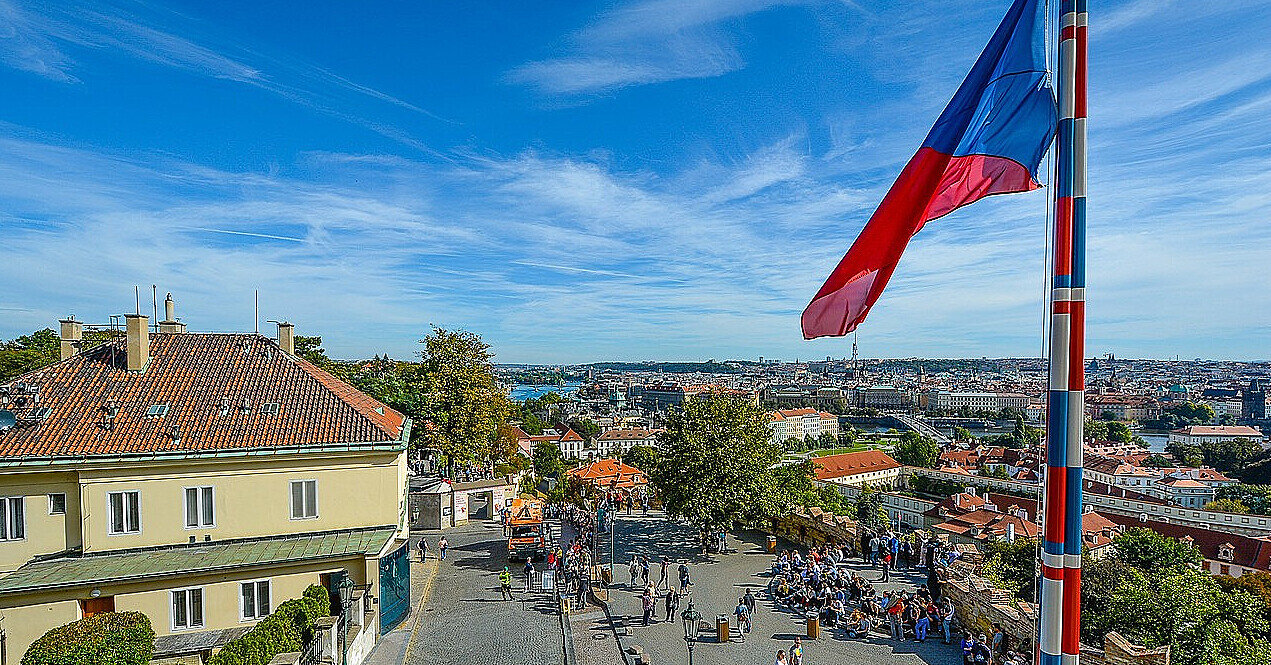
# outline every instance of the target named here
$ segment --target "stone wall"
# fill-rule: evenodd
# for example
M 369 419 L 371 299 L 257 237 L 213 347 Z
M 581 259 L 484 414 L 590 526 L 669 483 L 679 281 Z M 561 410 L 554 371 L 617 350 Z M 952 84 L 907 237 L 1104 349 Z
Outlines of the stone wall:
M 988 581 L 973 574 L 961 578 L 944 580 L 942 593 L 954 603 L 958 625 L 977 633 L 992 634 L 994 624 L 1001 625 L 1011 638 L 1011 647 L 1013 651 L 1029 652 L 1033 650 L 1036 621 L 1036 608 L 1034 604 L 1012 598 L 1010 593 L 993 587 Z M 1082 644 L 1081 665 L 1170 665 L 1170 651 L 1168 646 L 1149 648 L 1134 644 L 1116 632 L 1110 632 L 1105 637 L 1101 649 Z
M 851 519 L 814 508 L 796 508 L 783 517 L 773 518 L 770 525 L 770 533 L 807 548 L 820 546 L 832 542 L 848 543 L 854 540 L 856 532 L 856 525 Z

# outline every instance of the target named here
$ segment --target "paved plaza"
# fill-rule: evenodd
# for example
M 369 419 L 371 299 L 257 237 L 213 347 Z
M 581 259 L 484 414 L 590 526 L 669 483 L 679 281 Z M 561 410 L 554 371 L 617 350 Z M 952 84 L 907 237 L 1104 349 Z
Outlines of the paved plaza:
M 657 624 L 641 625 L 640 582 L 631 586 L 627 563 L 633 553 L 651 559 L 651 581 L 658 582 L 660 557 L 666 556 L 673 562 L 668 574 L 674 584 L 679 562 L 687 562 L 694 585 L 679 607 L 685 609 L 690 599 L 706 621 L 730 614 L 748 587 L 760 598 L 751 633 L 742 641 L 736 637 L 724 644 L 715 643 L 713 634 L 704 636 L 694 649 L 694 665 L 771 665 L 778 649 L 788 649 L 794 637 L 806 634 L 803 618 L 773 605 L 766 593 L 771 556 L 763 549 L 763 533 L 730 535 L 730 554 L 702 556 L 692 528 L 654 513 L 620 517 L 613 546 L 616 573 L 608 609 L 591 606 L 569 616 L 577 665 L 625 665 L 619 647 L 640 646 L 655 665 L 687 662 L 688 656 L 679 617 L 666 623 L 663 602 L 657 606 Z M 444 532 L 451 545 L 446 562 L 436 561 L 436 544 L 442 532 L 425 533 L 430 545 L 428 564 L 412 563 L 412 616 L 379 643 L 368 665 L 454 663 L 466 665 L 506 664 L 559 665 L 565 661 L 555 600 L 541 591 L 524 593 L 520 562 L 513 563 L 515 601 L 500 600 L 498 573 L 506 563 L 505 541 L 498 523 L 475 522 Z M 961 661 L 957 645 L 943 645 L 938 638 L 922 643 L 892 641 L 878 634 L 865 641 L 845 639 L 839 630 L 823 630 L 820 640 L 804 640 L 805 663 L 940 665 L 958 665 Z M 895 572 L 889 584 L 874 584 L 879 589 L 911 589 L 922 581 L 918 576 Z M 846 566 L 873 581 L 879 573 L 855 561 Z M 609 560 L 607 539 L 599 547 L 602 563 Z M 565 546 L 573 534 L 558 532 Z M 625 627 L 630 635 L 616 635 Z
M 679 561 L 688 562 L 694 587 L 679 608 L 683 610 L 690 598 L 701 615 L 713 623 L 718 614 L 731 616 L 738 599 L 750 587 L 760 599 L 753 621 L 753 631 L 742 641 L 736 638 L 725 644 L 716 643 L 712 633 L 694 647 L 694 665 L 771 665 L 778 649 L 788 649 L 794 636 L 806 634 L 803 618 L 776 608 L 766 595 L 767 573 L 772 557 L 763 549 L 763 535 L 756 532 L 730 538 L 731 554 L 704 556 L 694 544 L 694 531 L 652 512 L 647 516 L 620 517 L 614 547 L 617 564 L 610 609 L 616 624 L 628 626 L 631 634 L 620 638 L 624 646 L 640 645 L 655 665 L 688 662 L 681 621 L 659 622 L 647 627 L 640 625 L 642 612 L 639 597 L 640 583 L 632 587 L 626 565 L 632 553 L 650 557 L 651 581 L 658 582 L 660 558 L 666 554 L 673 562 L 670 573 L 673 583 Z M 823 630 L 819 641 L 804 640 L 805 663 L 866 664 L 958 665 L 961 661 L 959 648 L 932 638 L 923 643 L 891 641 L 880 634 L 863 641 L 846 639 L 838 630 Z M 619 665 L 623 662 L 604 612 L 595 611 L 574 615 L 572 623 L 579 665 Z M 920 576 L 897 573 L 889 584 L 874 584 L 877 589 L 910 589 L 924 580 Z M 880 574 L 855 561 L 846 567 L 874 581 Z M 656 617 L 664 619 L 664 604 L 658 603 Z

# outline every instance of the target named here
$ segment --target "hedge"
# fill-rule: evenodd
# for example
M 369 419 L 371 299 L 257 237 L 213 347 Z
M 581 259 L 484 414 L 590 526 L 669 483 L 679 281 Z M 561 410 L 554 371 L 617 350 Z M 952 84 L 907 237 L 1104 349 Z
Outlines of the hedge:
M 21 665 L 145 665 L 153 657 L 155 633 L 148 617 L 139 611 L 97 614 L 50 630 L 28 648 L 21 660 Z
M 208 661 L 207 665 L 266 665 L 276 654 L 301 651 L 312 638 L 313 625 L 317 619 L 330 614 L 330 599 L 327 589 L 318 585 L 310 585 L 301 598 L 289 600 L 283 603 L 247 633 L 229 642 Z

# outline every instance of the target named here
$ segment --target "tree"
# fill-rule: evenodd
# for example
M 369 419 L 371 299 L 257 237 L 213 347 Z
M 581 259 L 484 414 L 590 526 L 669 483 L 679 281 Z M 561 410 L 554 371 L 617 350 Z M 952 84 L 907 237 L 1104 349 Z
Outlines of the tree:
M 1265 515 L 1271 513 L 1271 485 L 1236 484 L 1219 488 L 1216 493 L 1216 500 L 1220 501 L 1229 500 L 1236 501 L 1247 507 L 1250 513 Z
M 660 454 L 658 450 L 652 446 L 642 445 L 637 445 L 632 447 L 622 455 L 622 462 L 626 464 L 641 470 L 649 477 L 655 475 L 660 465 Z
M 418 385 L 424 401 L 425 419 L 422 436 L 426 444 L 441 451 L 451 463 L 487 463 L 495 460 L 500 447 L 500 430 L 511 411 L 511 403 L 493 375 L 492 355 L 488 346 L 477 334 L 461 330 L 451 331 L 434 326 L 431 333 L 422 341 L 421 362 L 418 368 Z
M 815 440 L 815 448 L 820 449 L 830 449 L 836 447 L 838 442 L 838 437 L 833 433 L 828 431 L 823 433 Z
M 1119 443 L 1129 443 L 1133 441 L 1133 434 L 1128 425 L 1118 421 L 1110 421 L 1106 423 L 1107 429 L 1107 440 Z
M 1219 499 L 1205 504 L 1203 510 L 1212 511 L 1234 513 L 1246 514 L 1250 512 L 1248 506 L 1235 499 Z
M 939 462 L 940 448 L 933 440 L 922 436 L 915 432 L 905 432 L 895 445 L 891 456 L 902 464 L 919 467 L 936 468 Z
M 972 441 L 972 434 L 968 429 L 960 426 L 955 426 L 952 431 L 952 438 L 956 441 Z
M 1174 466 L 1174 464 L 1171 460 L 1156 452 L 1143 460 L 1143 466 L 1154 468 L 1164 468 Z
M 534 444 L 532 452 L 532 462 L 535 473 L 539 478 L 558 475 L 564 468 L 565 463 L 558 444 L 548 441 L 539 441 Z
M 767 413 L 746 399 L 725 394 L 713 393 L 694 398 L 668 414 L 664 431 L 658 435 L 662 457 L 653 480 L 670 516 L 683 518 L 705 531 L 742 523 L 751 523 L 776 512 L 772 466 L 780 459 L 780 450 L 771 444 Z
M 58 361 L 60 357 L 60 337 L 51 329 L 46 328 L 0 344 L 0 381 L 4 381 L 31 371 L 39 369 Z
M 1136 527 L 1128 530 L 1115 538 L 1113 542 L 1118 557 L 1132 567 L 1145 570 L 1182 566 L 1199 566 L 1203 561 L 1203 557 L 1196 547 L 1179 540 L 1161 535 L 1147 528 Z
M 1097 643 L 1107 632 L 1115 630 L 1132 641 L 1150 647 L 1171 645 L 1171 660 L 1182 665 L 1249 665 L 1266 662 L 1271 655 L 1271 647 L 1265 639 L 1268 628 L 1265 602 L 1245 589 L 1224 590 L 1214 577 L 1194 565 L 1201 559 L 1195 548 L 1146 529 L 1132 529 L 1114 540 L 1115 552 L 1088 564 L 1082 574 L 1082 638 Z
M 890 519 L 885 509 L 882 505 L 882 494 L 869 484 L 865 484 L 857 498 L 855 504 L 856 519 L 861 526 L 877 532 L 887 529 L 890 525 Z
M 809 459 L 799 464 L 783 465 L 773 469 L 773 476 L 776 492 L 775 506 L 779 514 L 795 507 L 817 507 L 838 515 L 851 517 L 855 516 L 855 508 L 853 504 L 845 500 L 839 492 L 830 487 L 818 487 L 815 483 L 814 463 Z
M 591 440 L 600 435 L 600 427 L 593 421 L 588 418 L 576 418 L 569 423 L 569 426 L 577 433 L 587 440 Z
M 788 452 L 803 452 L 805 449 L 805 441 L 802 437 L 792 436 L 785 439 L 782 443 L 782 449 Z
M 1011 542 L 1003 540 L 990 540 L 985 545 L 983 573 L 999 587 L 1010 591 L 1017 598 L 1031 602 L 1034 596 L 1037 571 L 1036 556 L 1038 540 L 1020 537 Z
M 1104 440 L 1108 440 L 1108 422 L 1100 420 L 1093 420 L 1087 419 L 1084 423 L 1083 430 L 1085 439 L 1097 441 Z
M 1244 468 L 1246 464 L 1261 452 L 1261 446 L 1256 442 L 1247 438 L 1236 438 L 1202 443 L 1200 447 L 1205 463 L 1221 471 L 1228 472 L 1235 472 Z

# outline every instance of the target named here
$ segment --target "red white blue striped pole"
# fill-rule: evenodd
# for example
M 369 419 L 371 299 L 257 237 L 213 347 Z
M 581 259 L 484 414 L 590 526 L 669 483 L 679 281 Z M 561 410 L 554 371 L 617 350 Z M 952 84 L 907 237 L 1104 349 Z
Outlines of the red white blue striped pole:
M 1073 7 L 1075 20 L 1071 28 L 1064 28 L 1061 38 L 1071 35 L 1069 42 L 1074 50 L 1072 74 L 1073 84 L 1073 104 L 1071 140 L 1072 190 L 1072 281 L 1070 295 L 1070 357 L 1067 435 L 1066 513 L 1062 659 L 1064 665 L 1078 665 L 1080 649 L 1080 601 L 1083 497 L 1082 488 L 1083 465 L 1085 307 L 1087 145 L 1086 140 L 1087 110 L 1087 0 L 1075 0 Z
M 1040 596 L 1040 665 L 1078 665 L 1079 653 L 1084 384 L 1084 335 L 1086 148 L 1086 0 L 1061 0 L 1056 83 L 1059 117 L 1056 136 L 1054 263 L 1052 274 L 1046 489 Z

